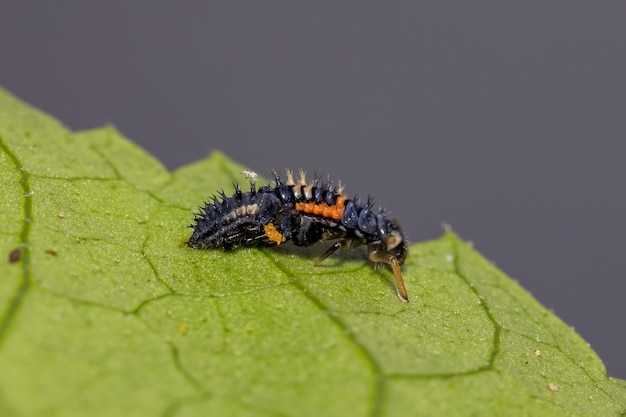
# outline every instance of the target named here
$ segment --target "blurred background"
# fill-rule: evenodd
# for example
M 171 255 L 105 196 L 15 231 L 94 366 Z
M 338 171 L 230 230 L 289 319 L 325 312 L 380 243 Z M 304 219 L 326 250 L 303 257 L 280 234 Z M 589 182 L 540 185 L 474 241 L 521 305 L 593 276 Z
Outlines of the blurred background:
M 0 18 L 0 85 L 77 130 L 112 124 L 173 170 L 218 149 L 266 177 L 271 169 L 300 168 L 342 180 L 351 194 L 372 195 L 398 219 L 413 242 L 439 237 L 444 221 L 581 334 L 604 359 L 610 375 L 626 379 L 625 351 L 626 229 L 626 2 L 620 1 L 483 1 L 301 2 L 129 1 L 85 2 L 81 1 L 29 2 L 4 1 Z

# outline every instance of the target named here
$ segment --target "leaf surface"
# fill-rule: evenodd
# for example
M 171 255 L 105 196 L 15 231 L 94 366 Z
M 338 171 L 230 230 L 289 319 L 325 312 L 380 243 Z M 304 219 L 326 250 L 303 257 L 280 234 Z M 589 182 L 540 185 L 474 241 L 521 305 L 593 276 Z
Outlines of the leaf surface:
M 339 255 L 314 268 L 312 262 L 326 247 L 322 244 L 304 250 L 285 244 L 276 249 L 241 249 L 233 252 L 191 250 L 185 246 L 194 209 L 211 194 L 224 188 L 228 194 L 244 169 L 219 153 L 171 173 L 111 127 L 73 133 L 46 115 L 0 91 L 0 253 L 6 254 L 0 265 L 0 416 L 140 415 L 153 416 L 435 416 L 506 415 L 549 416 L 625 415 L 626 393 L 624 381 L 607 378 L 603 362 L 577 334 L 451 231 L 437 240 L 413 245 L 403 269 L 411 303 L 400 303 L 394 294 L 392 273 L 386 268 L 372 269 L 362 250 Z M 8 258 L 18 248 L 19 260 Z

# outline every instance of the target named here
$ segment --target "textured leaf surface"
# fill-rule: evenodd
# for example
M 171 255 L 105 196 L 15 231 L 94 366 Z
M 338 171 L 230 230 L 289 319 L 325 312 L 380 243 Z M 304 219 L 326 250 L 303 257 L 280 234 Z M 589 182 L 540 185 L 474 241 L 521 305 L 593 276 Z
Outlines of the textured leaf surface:
M 194 251 L 185 246 L 193 211 L 213 191 L 230 188 L 243 169 L 218 153 L 172 173 L 110 128 L 72 133 L 53 120 L 0 91 L 0 252 L 5 254 L 0 266 L 0 416 L 142 415 L 149 416 L 427 416 L 504 415 L 553 416 L 624 415 L 626 408 L 625 382 L 607 378 L 602 362 L 578 335 L 451 232 L 436 241 L 413 245 L 403 270 L 412 301 L 406 305 L 396 300 L 390 270 L 373 270 L 359 250 L 330 259 L 317 269 L 311 262 L 324 248 L 318 245 L 303 252 L 283 244 L 278 250 Z M 13 249 L 20 249 L 20 260 L 8 259 Z

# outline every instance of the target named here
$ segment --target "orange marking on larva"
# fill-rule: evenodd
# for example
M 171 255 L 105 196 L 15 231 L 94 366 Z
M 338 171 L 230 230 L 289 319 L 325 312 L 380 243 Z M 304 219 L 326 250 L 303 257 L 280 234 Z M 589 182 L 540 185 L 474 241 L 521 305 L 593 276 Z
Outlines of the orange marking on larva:
M 271 242 L 273 242 L 279 245 L 283 242 L 285 242 L 286 238 L 280 233 L 272 223 L 268 223 L 268 224 L 264 226 L 264 230 L 265 234 Z
M 314 209 L 313 214 L 318 215 L 323 215 L 324 210 L 328 207 L 327 205 L 322 203 L 323 204 L 317 204 Z
M 334 220 L 340 220 L 342 217 L 344 212 L 344 208 L 342 207 L 335 207 L 335 208 L 332 213 L 331 216 Z
M 335 220 L 340 220 L 343 216 L 345 205 L 345 197 L 338 197 L 335 205 L 330 206 L 325 203 L 321 203 L 317 204 L 313 202 L 299 202 L 295 203 L 295 209 L 298 211 L 316 215 Z

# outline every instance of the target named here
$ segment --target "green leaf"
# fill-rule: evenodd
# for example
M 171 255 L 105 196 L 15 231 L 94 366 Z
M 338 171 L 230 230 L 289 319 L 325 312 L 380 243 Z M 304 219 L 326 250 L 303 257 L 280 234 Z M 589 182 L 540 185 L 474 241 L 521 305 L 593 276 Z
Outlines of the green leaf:
M 411 303 L 400 303 L 395 294 L 392 273 L 384 267 L 374 271 L 361 250 L 336 256 L 315 269 L 311 261 L 325 249 L 323 244 L 302 251 L 286 244 L 276 249 L 242 249 L 232 252 L 191 250 L 185 246 L 194 209 L 210 194 L 241 179 L 242 168 L 218 153 L 172 173 L 110 127 L 73 134 L 54 120 L 0 91 L 0 253 L 6 254 L 0 265 L 0 416 L 114 416 L 125 415 L 166 416 L 449 416 L 484 415 L 571 416 L 617 416 L 626 414 L 626 383 L 607 377 L 603 364 L 582 338 L 450 231 L 435 241 L 413 245 L 403 269 Z M 19 248 L 20 260 L 8 259 Z

